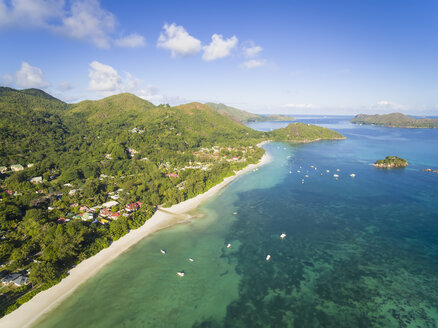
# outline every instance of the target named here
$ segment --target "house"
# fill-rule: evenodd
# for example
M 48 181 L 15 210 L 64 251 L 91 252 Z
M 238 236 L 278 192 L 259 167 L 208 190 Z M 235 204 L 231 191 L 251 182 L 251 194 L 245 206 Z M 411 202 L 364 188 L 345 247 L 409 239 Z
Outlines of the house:
M 136 203 L 131 203 L 126 205 L 125 210 L 129 212 L 135 211 L 139 209 L 138 208 L 143 204 L 140 202 L 134 202 Z
M 99 218 L 99 222 L 102 224 L 108 224 L 110 221 L 106 219 L 101 218 L 100 220 Z
M 112 213 L 110 217 L 111 219 L 116 220 L 119 218 L 120 214 L 120 212 L 114 212 L 116 213 Z
M 19 277 L 18 277 L 12 281 L 15 285 L 19 287 L 20 286 L 27 284 L 29 280 L 29 278 L 23 275 L 19 275 Z
M 31 163 L 27 164 L 27 167 L 30 168 L 34 166 L 34 163 Z
M 177 175 L 179 174 L 173 173 L 170 173 L 166 174 L 167 177 L 176 178 L 180 177 Z
M 107 208 L 105 208 L 100 211 L 100 216 L 107 217 L 111 215 L 112 215 L 112 211 L 109 209 Z
M 1 280 L 2 283 L 7 284 L 16 279 L 21 275 L 17 273 L 13 273 L 11 274 L 10 274 L 3 278 Z
M 87 213 L 83 213 L 82 218 L 82 220 L 90 220 L 94 219 L 94 214 L 92 213 L 85 212 Z
M 75 194 L 77 190 L 78 189 L 73 189 L 69 191 L 68 195 L 70 195 L 70 196 Z
M 86 206 L 82 206 L 78 209 L 83 212 L 84 212 L 89 210 L 90 209 Z
M 0 173 L 4 173 L 7 172 L 7 167 L 3 166 L 0 166 Z
M 30 182 L 34 184 L 41 183 L 42 183 L 43 179 L 42 176 L 37 176 L 39 177 L 34 177 L 30 179 Z
M 24 167 L 20 164 L 15 164 L 10 166 L 11 170 L 15 172 L 16 171 L 20 171 L 24 170 Z
M 70 220 L 64 217 L 61 217 L 55 222 L 60 223 L 64 223 L 69 221 Z
M 6 192 L 6 193 L 10 195 L 12 195 L 14 192 L 11 190 L 8 189 L 4 191 Z
M 105 202 L 107 203 L 102 204 L 102 207 L 106 208 L 110 208 L 114 206 L 117 206 L 119 203 L 118 202 L 113 200 L 114 201 Z

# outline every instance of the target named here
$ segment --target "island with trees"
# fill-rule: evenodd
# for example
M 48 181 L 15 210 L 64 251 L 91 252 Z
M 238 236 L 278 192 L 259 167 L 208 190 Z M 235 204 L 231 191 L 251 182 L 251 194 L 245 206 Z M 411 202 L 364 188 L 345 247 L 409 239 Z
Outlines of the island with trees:
M 438 128 L 438 119 L 423 118 L 423 119 L 416 118 L 410 117 L 401 113 L 393 113 L 389 114 L 378 115 L 380 114 L 372 115 L 360 114 L 354 117 L 350 122 L 354 124 L 358 124 L 373 125 L 389 127 L 410 128 Z
M 290 123 L 288 126 L 274 130 L 269 133 L 273 141 L 284 141 L 298 143 L 305 143 L 317 141 L 322 140 L 338 140 L 345 139 L 345 137 L 339 133 L 335 131 L 315 125 L 303 123 Z
M 376 161 L 373 165 L 373 166 L 381 168 L 389 168 L 387 169 L 393 168 L 397 168 L 409 166 L 407 160 L 396 156 L 386 156 L 386 158 L 381 160 Z
M 204 192 L 249 164 L 258 162 L 265 151 L 256 144 L 266 140 L 304 142 L 323 139 L 342 139 L 341 135 L 328 129 L 300 123 L 290 125 L 286 128 L 267 132 L 256 131 L 205 104 L 193 103 L 172 107 L 168 105 L 155 105 L 134 95 L 125 93 L 94 101 L 84 101 L 74 104 L 68 104 L 38 89 L 17 90 L 0 86 L 0 281 L 0 316 L 10 312 L 40 292 L 59 282 L 73 266 L 94 255 L 128 232 L 141 226 L 152 216 L 159 206 L 171 206 Z

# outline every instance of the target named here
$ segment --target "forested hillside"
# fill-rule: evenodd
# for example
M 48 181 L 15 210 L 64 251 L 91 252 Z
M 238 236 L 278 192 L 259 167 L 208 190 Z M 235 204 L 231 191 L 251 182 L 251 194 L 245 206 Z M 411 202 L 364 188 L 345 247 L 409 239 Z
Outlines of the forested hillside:
M 391 127 L 412 128 L 438 128 L 438 119 L 421 119 L 410 117 L 401 113 L 390 113 L 392 114 L 372 115 L 360 114 L 351 120 L 351 123 L 358 124 L 369 124 L 374 125 Z
M 329 129 L 314 125 L 302 123 L 291 123 L 286 127 L 271 131 L 270 134 L 271 138 L 276 141 L 303 142 L 310 142 L 320 140 L 330 140 L 345 139 L 345 137 L 338 133 Z
M 338 134 L 329 130 L 303 124 L 291 124 L 287 128 L 267 133 L 253 130 L 231 119 L 205 104 L 193 103 L 172 107 L 165 105 L 156 106 L 131 94 L 121 94 L 94 101 L 84 101 L 77 104 L 67 104 L 40 90 L 32 89 L 22 91 L 0 87 L 0 264 L 0 278 L 5 283 L 0 292 L 0 314 L 7 313 L 61 279 L 72 266 L 95 254 L 131 230 L 140 227 L 154 212 L 159 205 L 169 206 L 200 194 L 247 165 L 258 161 L 265 151 L 255 145 L 263 140 L 300 141 L 322 138 L 339 138 Z
M 261 115 L 252 113 L 219 103 L 220 104 L 212 103 L 205 103 L 209 106 L 216 110 L 221 114 L 230 118 L 237 122 L 246 123 L 250 122 L 271 121 L 292 121 L 296 120 L 291 116 L 283 115 Z

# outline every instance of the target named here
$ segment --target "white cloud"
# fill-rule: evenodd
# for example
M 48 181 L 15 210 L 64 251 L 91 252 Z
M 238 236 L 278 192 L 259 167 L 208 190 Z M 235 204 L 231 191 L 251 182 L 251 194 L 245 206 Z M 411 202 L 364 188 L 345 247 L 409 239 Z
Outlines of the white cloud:
M 213 34 L 211 43 L 207 46 L 203 46 L 204 53 L 202 57 L 204 61 L 210 61 L 226 57 L 230 55 L 232 50 L 237 46 L 238 40 L 236 36 L 226 39 L 224 39 L 222 35 L 217 34 Z
M 262 59 L 251 59 L 246 61 L 241 65 L 243 68 L 250 69 L 260 67 L 266 65 L 266 60 Z
M 44 75 L 41 69 L 37 67 L 33 66 L 26 62 L 22 62 L 20 69 L 12 75 L 10 74 L 4 74 L 1 81 L 7 85 L 15 85 L 20 88 L 47 88 L 50 84 L 44 79 Z
M 89 74 L 88 75 L 90 80 L 89 83 L 89 89 L 92 91 L 96 91 L 102 93 L 117 93 L 121 92 L 121 78 L 116 70 L 113 67 L 94 61 L 90 64 Z
M 101 48 L 108 48 L 114 43 L 120 43 L 122 39 L 129 43 L 131 47 L 137 40 L 137 47 L 141 36 L 135 38 L 131 35 L 118 40 L 114 40 L 113 36 L 117 21 L 115 15 L 101 7 L 99 0 L 79 0 L 75 1 L 53 0 L 0 0 L 0 29 L 4 27 L 27 28 L 39 28 L 48 30 L 73 39 L 89 42 Z
M 125 37 L 115 40 L 115 45 L 121 47 L 127 47 L 131 48 L 142 47 L 146 46 L 146 42 L 144 37 L 136 33 L 134 33 Z
M 68 91 L 72 89 L 72 87 L 70 83 L 66 81 L 61 81 L 58 85 L 57 89 L 61 91 Z
M 0 28 L 5 26 L 16 25 L 23 27 L 44 26 L 49 19 L 52 19 L 62 17 L 63 11 L 64 1 L 58 0 L 14 0 L 7 2 L 4 0 L 0 0 Z
M 299 104 L 290 103 L 289 104 L 285 104 L 284 107 L 288 108 L 305 109 L 312 108 L 313 106 L 313 104 L 297 103 Z
M 144 85 L 142 81 L 128 72 L 125 72 L 123 78 L 113 67 L 94 61 L 90 63 L 89 74 L 89 90 L 93 91 L 102 96 L 108 96 L 120 93 L 127 92 L 132 93 L 155 104 L 163 104 L 161 103 L 175 104 L 183 102 L 182 98 L 176 97 L 171 97 L 161 94 L 159 90 L 155 87 L 150 85 Z
M 257 56 L 263 49 L 262 47 L 254 45 L 252 42 L 251 45 L 247 47 L 244 47 L 243 52 L 244 50 L 244 56 L 248 58 L 253 58 Z
M 116 21 L 114 15 L 100 7 L 98 0 L 85 0 L 72 3 L 69 14 L 62 19 L 63 25 L 54 29 L 72 38 L 82 40 L 88 40 L 97 46 L 103 48 L 110 48 L 110 39 L 108 34 L 114 30 Z
M 157 42 L 157 47 L 166 49 L 171 51 L 171 57 L 194 55 L 198 53 L 201 49 L 201 41 L 195 38 L 188 33 L 183 26 L 179 26 L 174 23 L 170 24 L 172 25 L 166 24 L 163 27 L 164 32 L 161 32 L 159 38 Z
M 14 78 L 11 74 L 7 73 L 6 73 L 2 75 L 2 83 L 5 85 L 12 85 L 14 82 Z
M 374 109 L 383 110 L 403 110 L 407 108 L 403 105 L 392 102 L 385 100 L 381 100 L 371 107 Z

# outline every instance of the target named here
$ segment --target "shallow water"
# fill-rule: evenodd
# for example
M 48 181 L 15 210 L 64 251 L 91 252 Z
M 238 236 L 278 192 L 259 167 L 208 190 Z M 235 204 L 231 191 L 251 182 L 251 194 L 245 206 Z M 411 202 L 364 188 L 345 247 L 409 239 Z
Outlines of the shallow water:
M 200 208 L 204 217 L 159 232 L 145 239 L 105 268 L 35 326 L 40 327 L 367 327 L 438 327 L 438 174 L 422 172 L 427 166 L 438 170 L 438 130 L 399 129 L 351 125 L 344 117 L 302 119 L 338 130 L 346 136 L 346 140 L 297 145 L 274 143 L 264 146 L 275 160 L 259 170 L 238 178 L 228 187 Z M 406 169 L 387 170 L 375 168 L 369 164 L 388 155 L 397 155 L 407 159 L 410 164 Z M 186 273 L 182 279 L 175 274 L 181 269 Z M 254 128 L 270 129 L 266 122 Z M 159 253 L 162 248 L 168 250 L 166 255 Z M 287 233 L 285 240 L 280 238 L 281 233 Z

